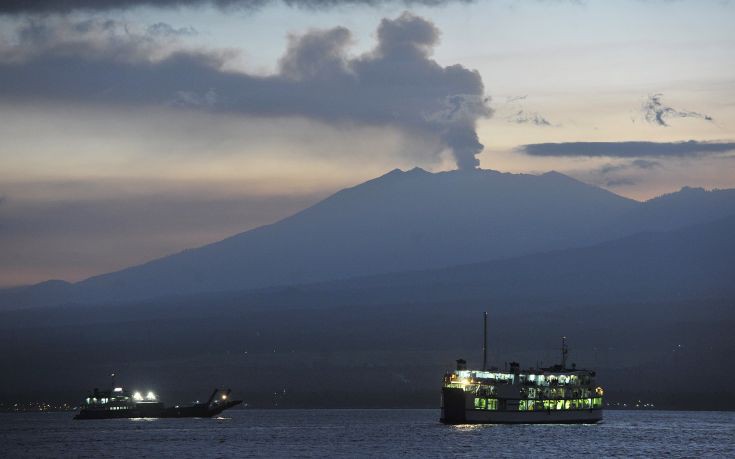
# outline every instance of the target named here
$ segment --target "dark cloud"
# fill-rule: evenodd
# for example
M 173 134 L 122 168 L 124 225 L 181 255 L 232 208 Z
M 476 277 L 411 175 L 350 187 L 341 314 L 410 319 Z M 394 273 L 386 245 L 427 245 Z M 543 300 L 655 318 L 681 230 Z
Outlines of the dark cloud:
M 575 142 L 530 144 L 519 147 L 517 151 L 533 156 L 570 157 L 616 157 L 623 158 L 646 157 L 695 157 L 721 154 L 735 150 L 735 142 L 703 142 L 691 140 L 682 142 L 644 142 L 640 141 L 622 142 Z
M 110 60 L 125 62 L 148 61 L 161 56 L 161 52 L 166 46 L 176 42 L 179 37 L 189 34 L 196 33 L 193 28 L 176 28 L 168 24 L 160 22 L 142 29 L 134 27 L 124 22 L 109 19 L 93 18 L 73 21 L 65 18 L 26 18 L 16 30 L 16 41 L 0 42 L 0 66 L 20 64 L 46 59 L 59 59 L 95 61 Z M 53 85 L 53 80 L 49 79 L 48 84 Z
M 609 188 L 638 185 L 651 177 L 650 176 L 656 169 L 663 168 L 664 164 L 656 160 L 644 159 L 619 159 L 604 164 L 600 166 L 574 171 L 573 175 L 584 182 L 600 186 L 611 187 Z
M 503 118 L 509 123 L 520 124 L 526 124 L 539 127 L 549 127 L 554 125 L 546 117 L 537 112 L 526 109 L 525 105 L 529 95 L 521 95 L 519 96 L 510 96 L 506 97 L 504 107 L 502 107 Z
M 644 159 L 637 159 L 632 161 L 620 164 L 606 164 L 602 166 L 599 171 L 602 175 L 606 174 L 633 169 L 653 169 L 661 166 L 661 164 L 657 161 L 648 160 Z
M 166 23 L 162 22 L 158 22 L 158 23 L 148 26 L 146 30 L 149 35 L 154 36 L 164 37 L 179 36 L 193 36 L 198 35 L 198 31 L 191 26 L 178 28 L 173 27 Z
M 279 73 L 269 76 L 258 76 L 224 70 L 227 54 L 211 52 L 178 51 L 162 56 L 159 40 L 148 33 L 135 35 L 111 22 L 93 22 L 80 24 L 31 22 L 19 32 L 20 44 L 0 52 L 0 99 L 73 101 L 90 103 L 177 106 L 262 117 L 303 117 L 330 123 L 397 127 L 409 133 L 437 139 L 437 150 L 426 154 L 438 155 L 443 148 L 451 149 L 461 169 L 477 166 L 476 155 L 483 150 L 475 131 L 476 120 L 491 115 L 480 74 L 458 65 L 443 67 L 429 57 L 439 38 L 439 31 L 430 21 L 405 13 L 397 19 L 383 19 L 377 31 L 378 44 L 371 52 L 354 58 L 347 55 L 351 37 L 349 30 L 341 27 L 291 37 L 287 51 L 281 59 Z
M 509 122 L 517 124 L 531 124 L 535 126 L 543 127 L 552 126 L 551 122 L 539 113 L 535 112 L 528 112 L 524 110 L 520 110 L 515 113 L 507 118 Z
M 630 164 L 635 167 L 641 169 L 651 169 L 656 168 L 661 166 L 661 162 L 643 159 L 635 159 Z
M 710 122 L 714 121 L 711 116 L 697 112 L 678 110 L 664 104 L 662 100 L 664 94 L 658 93 L 649 96 L 642 105 L 642 112 L 644 120 L 652 124 L 665 127 L 669 126 L 667 120 L 671 118 L 696 118 L 705 120 Z
M 641 172 L 649 171 L 658 168 L 662 166 L 660 162 L 646 159 L 636 159 L 634 160 L 615 164 L 609 163 L 602 166 L 596 170 L 592 171 L 592 183 L 603 184 L 608 187 L 629 186 L 639 183 Z
M 96 11 L 119 10 L 138 7 L 173 8 L 188 7 L 213 6 L 226 9 L 256 10 L 268 5 L 280 3 L 293 7 L 312 9 L 325 9 L 343 6 L 355 5 L 376 6 L 392 3 L 408 5 L 418 5 L 435 6 L 453 2 L 466 3 L 474 0 L 3 0 L 0 4 L 0 14 L 47 13 L 69 13 L 75 11 Z
M 632 186 L 638 184 L 638 180 L 630 178 L 613 178 L 615 179 L 610 179 L 605 182 L 605 186 L 613 188 L 614 187 L 628 186 Z

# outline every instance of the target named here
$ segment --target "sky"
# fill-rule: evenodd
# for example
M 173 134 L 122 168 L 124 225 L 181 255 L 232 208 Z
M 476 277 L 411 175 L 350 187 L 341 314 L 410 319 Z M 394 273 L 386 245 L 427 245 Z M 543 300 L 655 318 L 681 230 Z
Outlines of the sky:
M 481 1 L 238 0 L 10 1 L 0 7 L 0 287 L 57 279 L 75 281 L 204 244 L 283 218 L 337 191 L 398 168 L 420 167 L 432 171 L 481 168 L 517 173 L 539 173 L 556 170 L 630 198 L 644 200 L 685 187 L 735 188 L 735 3 L 728 1 L 623 0 L 619 1 L 509 0 Z

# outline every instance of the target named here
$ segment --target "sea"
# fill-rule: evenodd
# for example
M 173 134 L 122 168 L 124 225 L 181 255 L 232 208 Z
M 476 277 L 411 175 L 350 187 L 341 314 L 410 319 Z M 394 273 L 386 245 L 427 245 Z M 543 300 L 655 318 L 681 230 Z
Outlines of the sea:
M 77 458 L 131 457 L 225 458 L 246 457 L 363 457 L 367 458 L 498 457 L 735 457 L 735 412 L 605 411 L 603 423 L 595 425 L 498 425 L 448 426 L 439 424 L 439 410 L 265 410 L 244 409 L 227 411 L 227 416 L 210 419 L 129 419 L 87 421 L 72 421 L 73 412 L 0 414 L 0 458 L 72 457 Z

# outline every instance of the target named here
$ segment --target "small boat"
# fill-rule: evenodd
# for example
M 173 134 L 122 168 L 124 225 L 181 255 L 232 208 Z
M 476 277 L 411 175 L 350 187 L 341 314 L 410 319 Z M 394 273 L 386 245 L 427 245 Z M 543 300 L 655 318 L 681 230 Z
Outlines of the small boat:
M 522 371 L 518 362 L 512 362 L 504 372 L 496 368 L 487 369 L 487 312 L 484 318 L 483 366 L 481 370 L 469 370 L 464 359 L 457 360 L 456 370 L 446 373 L 443 380 L 441 415 L 440 422 L 449 424 L 578 423 L 597 423 L 603 419 L 603 389 L 595 384 L 595 371 L 576 368 L 574 364 L 569 369 L 566 364 L 568 352 L 566 338 L 562 338 L 562 363 L 546 368 L 530 368 Z
M 196 403 L 188 405 L 166 407 L 158 398 L 156 394 L 150 391 L 145 394 L 137 391 L 131 392 L 122 387 L 114 387 L 110 390 L 104 391 L 94 390 L 86 399 L 79 413 L 74 416 L 74 420 L 125 418 L 172 418 L 195 417 L 207 418 L 215 416 L 226 410 L 242 403 L 242 400 L 233 400 L 229 398 L 231 390 L 214 389 L 206 403 Z

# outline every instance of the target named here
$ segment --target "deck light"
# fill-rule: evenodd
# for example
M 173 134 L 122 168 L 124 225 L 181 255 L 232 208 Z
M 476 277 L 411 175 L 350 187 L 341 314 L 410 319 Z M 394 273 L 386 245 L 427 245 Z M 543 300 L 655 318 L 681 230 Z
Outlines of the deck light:
M 156 399 L 156 395 L 151 391 L 149 391 L 146 396 L 146 399 L 150 401 L 155 401 Z
M 143 398 L 140 392 L 135 392 L 133 395 L 133 399 L 137 401 L 142 401 L 143 399 Z

